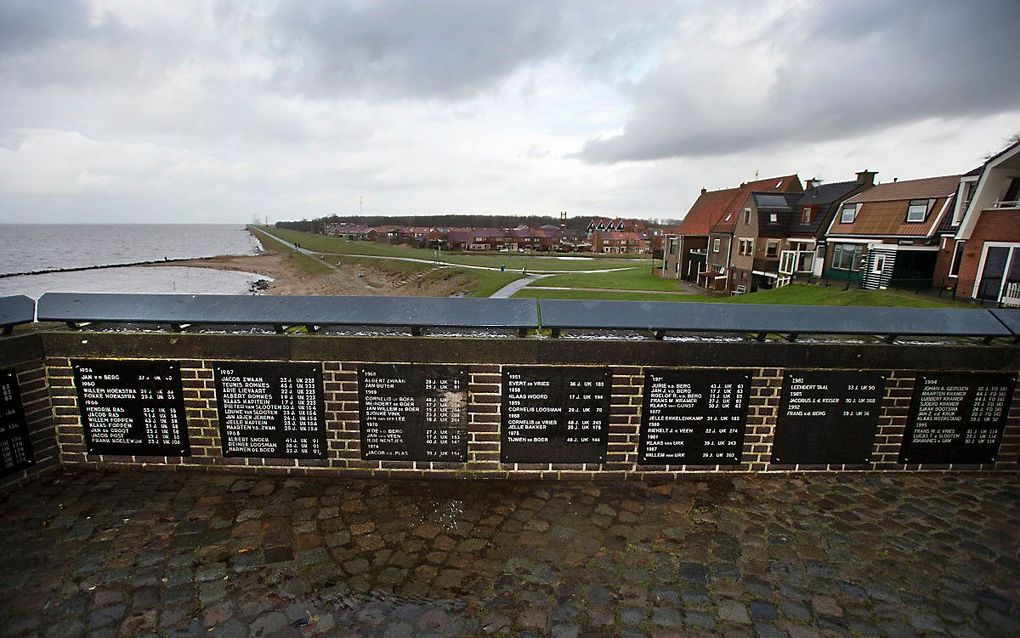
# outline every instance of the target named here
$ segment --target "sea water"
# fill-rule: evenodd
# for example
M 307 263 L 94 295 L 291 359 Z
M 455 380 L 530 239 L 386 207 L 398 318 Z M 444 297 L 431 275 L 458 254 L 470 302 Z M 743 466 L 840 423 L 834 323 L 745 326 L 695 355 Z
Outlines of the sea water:
M 0 274 L 34 272 L 57 269 L 89 267 L 152 261 L 220 256 L 257 254 L 261 247 L 242 225 L 84 225 L 0 225 Z M 164 267 L 123 267 L 69 272 L 0 277 L 0 296 L 23 294 L 36 298 L 45 292 L 124 292 L 202 294 L 245 294 L 254 280 L 265 277 L 252 273 L 185 267 L 168 266 Z

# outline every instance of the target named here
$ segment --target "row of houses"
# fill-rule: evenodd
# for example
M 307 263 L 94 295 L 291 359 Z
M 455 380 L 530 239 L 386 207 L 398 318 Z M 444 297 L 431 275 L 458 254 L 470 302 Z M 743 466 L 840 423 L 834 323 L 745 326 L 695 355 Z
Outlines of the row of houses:
M 664 277 L 683 279 L 711 290 L 736 294 L 786 285 L 798 279 L 825 278 L 858 283 L 865 288 L 942 286 L 954 290 L 959 297 L 998 302 L 1020 297 L 1020 142 L 988 159 L 984 165 L 964 174 L 875 184 L 876 172 L 860 171 L 853 180 L 824 184 L 812 179 L 803 184 L 796 174 L 743 183 L 739 187 L 703 192 L 680 224 L 663 232 Z
M 515 252 L 525 251 L 556 252 L 649 253 L 658 237 L 658 230 L 648 230 L 640 220 L 621 220 L 593 219 L 584 233 L 553 225 L 544 225 L 534 229 L 524 225 L 513 228 L 467 227 L 437 227 L 369 226 L 346 223 L 328 224 L 324 230 L 325 234 L 352 240 L 383 241 L 456 251 L 492 251 Z

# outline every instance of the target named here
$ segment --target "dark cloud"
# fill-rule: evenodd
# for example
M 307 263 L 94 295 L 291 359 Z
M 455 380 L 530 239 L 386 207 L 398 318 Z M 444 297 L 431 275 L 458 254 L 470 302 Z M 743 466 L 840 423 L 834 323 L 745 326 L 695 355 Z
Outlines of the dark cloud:
M 841 139 L 930 118 L 973 117 L 1020 110 L 1020 41 L 1015 26 L 1020 23 L 1020 3 L 1015 0 L 981 0 L 964 4 L 954 0 L 872 0 L 826 3 L 793 12 L 761 25 L 760 33 L 733 48 L 745 48 L 745 54 L 711 56 L 717 63 L 693 68 L 689 58 L 706 54 L 705 48 L 714 45 L 707 39 L 695 39 L 632 87 L 633 110 L 621 135 L 589 139 L 579 156 L 595 163 L 682 157 L 714 156 L 797 143 Z M 729 74 L 742 78 L 721 88 L 717 77 Z M 752 70 L 763 63 L 757 57 L 776 60 L 756 74 Z
M 0 57 L 29 51 L 52 43 L 108 35 L 118 30 L 115 22 L 107 16 L 96 23 L 91 22 L 88 6 L 79 0 L 0 0 Z
M 279 61 L 276 78 L 283 86 L 312 94 L 439 98 L 460 98 L 492 85 L 525 64 L 540 59 L 566 45 L 560 34 L 561 15 L 556 3 L 534 0 L 499 2 L 472 0 L 447 0 L 427 2 L 416 0 L 389 0 L 378 2 L 299 2 L 282 4 L 273 18 L 272 48 Z

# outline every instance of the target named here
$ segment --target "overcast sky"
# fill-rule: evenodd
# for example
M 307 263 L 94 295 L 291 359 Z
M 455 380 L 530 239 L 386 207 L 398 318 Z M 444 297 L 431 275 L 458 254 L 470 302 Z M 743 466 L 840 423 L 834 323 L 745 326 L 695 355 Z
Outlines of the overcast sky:
M 529 0 L 255 1 L 0 0 L 0 222 L 249 222 L 254 216 L 286 219 L 358 212 L 361 196 L 366 214 L 469 213 L 612 215 L 645 218 L 680 218 L 703 187 L 724 188 L 752 178 L 789 173 L 841 182 L 864 168 L 878 171 L 880 181 L 966 172 L 1020 129 L 1020 3 L 1016 0 L 783 0 L 573 1 Z

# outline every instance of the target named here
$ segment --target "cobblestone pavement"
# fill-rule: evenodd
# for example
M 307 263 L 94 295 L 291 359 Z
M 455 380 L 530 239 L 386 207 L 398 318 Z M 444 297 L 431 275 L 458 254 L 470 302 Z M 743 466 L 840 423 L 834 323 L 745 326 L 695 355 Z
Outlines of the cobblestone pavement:
M 0 496 L 0 634 L 7 636 L 387 636 L 667 636 L 710 635 L 745 636 L 884 635 L 1020 636 L 1020 479 L 1014 475 L 896 475 L 722 476 L 664 485 L 573 483 L 355 481 L 311 478 L 254 478 L 200 474 L 64 472 Z

